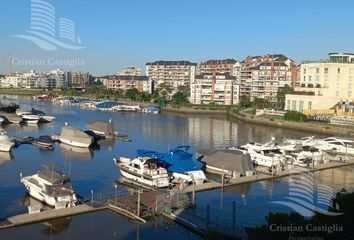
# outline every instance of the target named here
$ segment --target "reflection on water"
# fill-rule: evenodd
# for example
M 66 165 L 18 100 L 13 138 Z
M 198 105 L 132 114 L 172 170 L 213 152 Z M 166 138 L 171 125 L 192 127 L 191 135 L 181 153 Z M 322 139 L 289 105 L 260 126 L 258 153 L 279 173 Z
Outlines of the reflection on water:
M 83 148 L 71 146 L 64 143 L 60 143 L 59 145 L 60 147 L 61 153 L 64 159 L 67 160 L 91 160 L 93 157 L 93 151 L 89 148 Z
M 9 161 L 13 160 L 14 158 L 13 154 L 11 153 L 13 152 L 4 152 L 0 151 L 0 165 L 7 163 Z

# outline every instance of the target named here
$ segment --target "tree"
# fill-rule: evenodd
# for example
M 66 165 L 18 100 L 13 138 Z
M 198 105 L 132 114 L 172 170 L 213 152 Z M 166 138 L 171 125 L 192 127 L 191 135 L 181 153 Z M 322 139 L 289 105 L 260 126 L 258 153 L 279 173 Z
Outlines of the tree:
M 183 91 L 179 91 L 173 95 L 172 98 L 172 103 L 179 106 L 189 103 L 188 97 L 189 95 L 187 92 Z
M 285 100 L 286 94 L 290 94 L 294 92 L 294 91 L 293 87 L 289 86 L 290 85 L 286 85 L 283 87 L 278 88 L 277 94 L 276 98 L 277 96 L 277 101 L 279 105 L 278 106 L 282 109 L 286 108 L 285 107 Z
M 254 98 L 252 102 L 252 107 L 256 109 L 260 109 L 267 108 L 270 106 L 270 103 L 266 100 L 262 98 Z
M 128 89 L 125 93 L 125 97 L 134 101 L 137 100 L 138 94 L 139 96 L 139 91 L 135 88 L 131 88 L 133 89 Z
M 251 106 L 251 104 L 250 97 L 246 95 L 242 95 L 241 97 L 240 95 L 239 104 L 242 108 L 246 108 Z

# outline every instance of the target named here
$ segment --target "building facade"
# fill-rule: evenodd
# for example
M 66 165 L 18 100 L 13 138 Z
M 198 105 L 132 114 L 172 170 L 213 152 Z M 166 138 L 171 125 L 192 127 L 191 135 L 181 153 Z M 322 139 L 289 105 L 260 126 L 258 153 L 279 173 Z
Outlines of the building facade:
M 116 91 L 125 91 L 129 89 L 133 89 L 134 88 L 141 92 L 147 92 L 152 93 L 153 89 L 152 90 L 153 86 L 148 76 L 130 76 L 124 75 L 126 76 L 120 75 L 113 75 L 115 76 L 110 76 L 106 81 L 106 85 L 107 89 L 108 89 Z
M 236 77 L 225 74 L 204 74 L 202 75 L 197 75 L 190 85 L 190 102 L 194 104 L 208 104 L 212 103 L 220 105 L 233 105 L 238 103 L 239 99 L 239 86 L 236 82 Z
M 155 82 L 156 88 L 161 88 L 166 86 L 176 88 L 180 86 L 188 86 L 194 79 L 196 71 L 196 63 L 192 63 L 188 61 L 155 61 L 157 62 L 146 63 L 146 74 L 151 80 Z
M 70 78 L 72 78 L 68 81 L 71 83 L 71 87 L 80 88 L 86 88 L 86 87 L 91 85 L 92 84 L 93 78 L 87 71 L 87 73 L 79 72 L 70 72 Z
M 297 80 L 297 68 L 293 60 L 281 54 L 275 54 L 273 55 L 247 57 L 246 60 L 241 63 L 241 68 L 239 81 L 240 87 L 240 94 L 242 95 L 249 96 L 251 100 L 257 98 L 261 98 L 271 102 L 276 102 L 277 100 L 276 96 L 279 88 L 287 86 L 293 86 Z
M 339 102 L 354 102 L 354 54 L 342 53 L 329 53 L 329 61 L 306 62 L 300 65 L 300 76 L 295 93 L 286 95 L 285 109 L 295 111 L 306 112 L 306 110 L 327 110 L 334 107 Z
M 236 76 L 237 78 L 240 74 L 240 62 L 237 61 L 233 59 L 226 59 L 222 60 L 210 60 L 203 62 L 197 66 L 197 75 L 208 74 L 227 74 L 231 76 Z
M 117 75 L 130 76 L 140 76 L 141 74 L 141 70 L 140 68 L 136 68 L 136 67 L 131 66 L 129 67 L 125 67 L 120 70 L 117 74 Z

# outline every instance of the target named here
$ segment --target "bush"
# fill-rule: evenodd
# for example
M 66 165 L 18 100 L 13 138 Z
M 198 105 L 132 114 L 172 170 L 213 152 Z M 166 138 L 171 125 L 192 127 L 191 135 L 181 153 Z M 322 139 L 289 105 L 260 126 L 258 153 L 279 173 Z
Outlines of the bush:
M 284 120 L 295 121 L 302 122 L 307 121 L 308 118 L 307 117 L 305 114 L 295 111 L 288 111 L 284 116 Z

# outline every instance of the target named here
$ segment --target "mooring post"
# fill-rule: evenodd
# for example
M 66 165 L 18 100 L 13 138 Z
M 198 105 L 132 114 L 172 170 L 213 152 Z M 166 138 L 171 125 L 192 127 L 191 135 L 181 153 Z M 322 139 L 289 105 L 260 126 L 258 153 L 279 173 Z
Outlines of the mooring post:
M 115 201 L 117 201 L 117 184 L 115 184 Z
M 192 207 L 195 208 L 195 183 L 193 178 L 193 184 L 192 199 Z
M 209 228 L 210 214 L 210 207 L 211 206 L 207 205 L 206 220 L 206 228 L 207 232 Z
M 235 229 L 236 215 L 236 208 L 235 201 L 232 202 L 233 206 L 233 214 L 232 212 L 233 216 L 232 214 L 233 224 L 233 229 Z
M 140 217 L 140 194 L 141 190 L 139 187 L 138 192 L 138 201 L 137 205 L 138 203 L 137 208 L 137 216 Z

